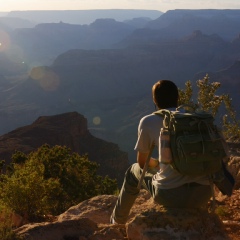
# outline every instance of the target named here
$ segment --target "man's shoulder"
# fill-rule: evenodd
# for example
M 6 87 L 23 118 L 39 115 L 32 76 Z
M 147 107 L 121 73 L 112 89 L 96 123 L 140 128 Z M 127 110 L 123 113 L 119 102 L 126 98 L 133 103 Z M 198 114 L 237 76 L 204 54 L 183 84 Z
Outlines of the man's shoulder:
M 159 115 L 152 113 L 143 117 L 142 118 L 140 121 L 140 123 L 145 124 L 150 124 L 161 121 L 162 119 L 163 118 Z

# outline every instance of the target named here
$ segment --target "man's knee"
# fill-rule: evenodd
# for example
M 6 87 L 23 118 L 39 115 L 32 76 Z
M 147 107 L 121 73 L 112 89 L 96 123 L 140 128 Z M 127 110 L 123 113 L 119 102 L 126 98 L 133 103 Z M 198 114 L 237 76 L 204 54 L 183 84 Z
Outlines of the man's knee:
M 140 168 L 138 163 L 134 163 L 136 164 L 132 164 L 128 169 L 125 174 L 125 180 L 127 184 L 133 187 L 137 187 L 138 183 L 139 176 L 141 173 L 141 168 Z

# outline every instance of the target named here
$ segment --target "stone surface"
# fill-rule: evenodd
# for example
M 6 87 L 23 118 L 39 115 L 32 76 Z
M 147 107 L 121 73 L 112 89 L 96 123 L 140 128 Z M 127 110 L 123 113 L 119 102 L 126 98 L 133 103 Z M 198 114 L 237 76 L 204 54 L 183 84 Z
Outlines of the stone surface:
M 157 239 L 166 240 L 181 239 L 192 240 L 213 239 L 224 240 L 229 239 L 225 231 L 222 223 L 218 217 L 214 214 L 210 214 L 206 211 L 202 211 L 183 209 L 166 209 L 158 207 L 150 211 L 148 210 L 136 216 L 127 226 L 127 235 L 129 240 L 153 240 Z
M 154 203 L 146 191 L 142 189 L 130 213 L 128 222 L 124 225 L 117 224 L 113 225 L 109 224 L 109 219 L 117 198 L 117 196 L 109 195 L 101 195 L 82 202 L 77 205 L 72 207 L 57 217 L 51 222 L 27 224 L 14 230 L 17 234 L 24 237 L 24 240 L 115 240 L 181 240 L 201 240 L 205 239 L 222 240 L 238 240 L 240 235 L 240 224 L 239 219 L 240 208 L 237 204 L 237 199 L 239 199 L 239 191 L 235 189 L 234 194 L 231 198 L 217 196 L 217 202 L 218 206 L 232 207 L 236 215 L 231 213 L 222 215 L 220 214 L 211 214 L 204 211 L 198 211 L 182 209 L 166 209 Z
M 96 229 L 97 231 L 97 224 L 90 220 L 86 218 L 81 218 L 77 220 L 68 220 L 63 222 L 43 223 L 36 224 L 30 225 L 25 225 L 19 229 L 18 233 L 26 240 L 69 240 L 78 240 L 80 236 L 85 238 L 87 239 L 89 235 L 91 235 Z

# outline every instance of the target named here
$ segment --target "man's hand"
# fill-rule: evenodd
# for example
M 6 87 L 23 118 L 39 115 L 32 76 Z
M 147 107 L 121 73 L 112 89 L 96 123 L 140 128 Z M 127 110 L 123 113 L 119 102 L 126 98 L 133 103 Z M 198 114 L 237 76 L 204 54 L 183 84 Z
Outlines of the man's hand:
M 137 152 L 137 161 L 141 168 L 143 169 L 148 156 L 148 153 L 142 152 Z M 147 165 L 151 168 L 155 168 L 159 166 L 159 161 L 156 159 L 151 157 L 150 162 L 149 160 L 149 165 Z

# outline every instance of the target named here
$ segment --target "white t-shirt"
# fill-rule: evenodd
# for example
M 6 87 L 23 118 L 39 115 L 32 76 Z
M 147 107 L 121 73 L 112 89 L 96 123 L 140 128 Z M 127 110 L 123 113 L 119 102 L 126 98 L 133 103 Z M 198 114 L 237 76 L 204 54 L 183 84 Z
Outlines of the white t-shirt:
M 159 136 L 161 127 L 162 129 L 163 119 L 161 116 L 155 114 L 151 114 L 142 118 L 139 123 L 138 130 L 138 138 L 134 149 L 140 152 L 149 152 L 151 146 L 153 142 L 154 142 L 158 150 Z M 195 177 L 183 175 L 176 171 L 170 164 L 166 164 L 160 163 L 160 169 L 153 177 L 153 184 L 157 187 L 161 189 L 169 189 L 178 187 L 184 184 L 194 182 L 205 185 L 209 185 L 210 184 L 207 176 L 201 176 Z M 174 109 L 169 109 L 172 110 Z

